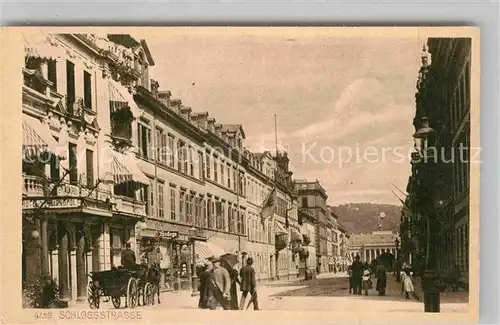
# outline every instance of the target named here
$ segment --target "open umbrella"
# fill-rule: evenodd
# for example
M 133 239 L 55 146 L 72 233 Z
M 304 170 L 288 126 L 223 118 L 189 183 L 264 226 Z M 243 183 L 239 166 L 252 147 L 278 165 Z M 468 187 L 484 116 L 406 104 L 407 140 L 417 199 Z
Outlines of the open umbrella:
M 235 254 L 227 253 L 220 256 L 221 264 L 223 265 L 230 270 L 234 268 L 235 265 L 239 263 L 238 258 L 239 257 Z

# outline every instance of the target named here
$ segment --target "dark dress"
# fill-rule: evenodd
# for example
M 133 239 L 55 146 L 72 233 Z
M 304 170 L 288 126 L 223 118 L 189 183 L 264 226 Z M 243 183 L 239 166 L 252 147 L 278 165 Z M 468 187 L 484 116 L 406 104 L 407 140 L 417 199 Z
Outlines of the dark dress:
M 200 275 L 200 288 L 199 290 L 200 294 L 198 307 L 204 309 L 208 309 L 209 307 L 209 299 L 210 299 L 212 295 L 211 290 L 211 276 L 210 271 L 205 269 Z
M 230 309 L 233 310 L 239 310 L 238 299 L 237 284 L 241 286 L 241 283 L 240 283 L 238 271 L 234 269 L 233 268 L 230 274 L 231 278 L 230 299 Z
M 387 270 L 384 266 L 380 266 L 377 270 L 377 282 L 376 289 L 379 293 L 379 295 L 384 296 L 386 291 L 387 283 Z
M 352 280 L 354 292 L 354 294 L 361 294 L 362 276 L 363 276 L 364 266 L 360 261 L 354 261 L 351 266 L 352 270 Z

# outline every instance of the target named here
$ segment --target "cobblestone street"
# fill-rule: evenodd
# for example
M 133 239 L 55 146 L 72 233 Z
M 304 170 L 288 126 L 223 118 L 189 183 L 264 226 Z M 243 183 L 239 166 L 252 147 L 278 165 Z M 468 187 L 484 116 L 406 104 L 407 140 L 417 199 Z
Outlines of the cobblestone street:
M 424 312 L 424 304 L 420 301 L 405 300 L 401 293 L 399 283 L 396 283 L 393 274 L 389 275 L 388 291 L 386 296 L 380 298 L 375 290 L 371 290 L 368 296 L 357 296 L 349 294 L 347 276 L 343 274 L 325 274 L 314 280 L 306 281 L 301 280 L 279 281 L 271 283 L 260 284 L 258 288 L 259 302 L 261 310 L 308 310 L 349 312 L 358 313 L 363 310 L 370 310 L 370 312 Z M 136 310 L 159 309 L 197 309 L 198 297 L 191 297 L 190 292 L 185 291 L 181 292 L 166 292 L 161 294 L 161 304 L 150 307 L 140 307 Z M 466 292 L 457 292 L 455 293 L 442 293 L 441 298 L 441 312 L 468 312 L 468 296 Z M 101 309 L 113 309 L 111 303 L 101 303 Z M 421 298 L 422 293 L 418 293 Z

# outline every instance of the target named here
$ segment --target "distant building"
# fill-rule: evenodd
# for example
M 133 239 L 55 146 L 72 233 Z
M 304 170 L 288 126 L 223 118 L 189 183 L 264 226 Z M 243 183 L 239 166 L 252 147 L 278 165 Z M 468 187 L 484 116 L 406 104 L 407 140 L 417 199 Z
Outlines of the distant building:
M 378 258 L 382 253 L 388 253 L 396 256 L 396 249 L 395 242 L 399 235 L 397 233 L 389 231 L 375 231 L 370 233 L 356 234 L 352 234 L 347 240 L 347 245 L 350 258 L 354 260 L 355 256 L 359 255 L 362 261 L 370 263 L 373 260 Z

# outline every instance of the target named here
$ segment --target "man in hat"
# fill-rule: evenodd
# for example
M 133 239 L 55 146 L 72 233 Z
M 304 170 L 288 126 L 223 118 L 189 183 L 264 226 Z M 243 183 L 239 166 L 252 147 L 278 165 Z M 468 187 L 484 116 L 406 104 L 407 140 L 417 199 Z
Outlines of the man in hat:
M 249 257 L 246 262 L 246 266 L 240 270 L 241 284 L 240 288 L 242 293 L 240 304 L 240 310 L 244 309 L 245 305 L 245 301 L 249 292 L 251 295 L 250 301 L 248 305 L 253 302 L 254 310 L 259 310 L 257 297 L 256 286 L 256 280 L 255 271 L 252 266 L 253 262 L 253 258 Z
M 121 261 L 122 266 L 128 269 L 133 269 L 136 265 L 136 259 L 135 252 L 131 249 L 131 245 L 130 243 L 126 243 L 126 249 L 122 252 Z
M 229 305 L 230 291 L 231 281 L 229 272 L 225 268 L 221 267 L 219 258 L 213 260 L 213 270 L 211 274 L 212 293 L 212 297 L 210 299 L 209 308 L 213 310 L 216 309 L 217 303 L 221 305 L 224 310 L 229 310 Z
M 199 289 L 200 295 L 198 307 L 202 309 L 206 309 L 209 308 L 209 305 L 212 294 L 211 276 L 213 268 L 212 263 L 209 259 L 204 262 L 204 268 L 199 277 L 200 279 L 200 284 Z
M 351 266 L 352 272 L 352 277 L 354 293 L 355 294 L 361 295 L 361 290 L 362 278 L 364 269 L 364 265 L 363 264 L 360 260 L 360 256 L 356 254 L 355 260 L 352 264 Z

